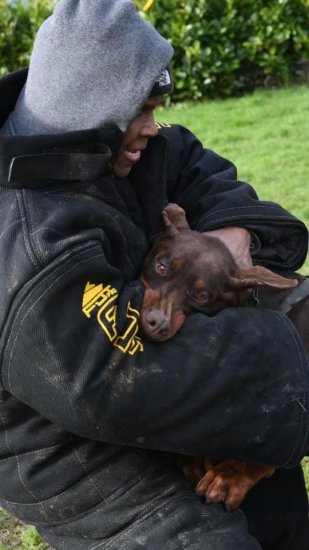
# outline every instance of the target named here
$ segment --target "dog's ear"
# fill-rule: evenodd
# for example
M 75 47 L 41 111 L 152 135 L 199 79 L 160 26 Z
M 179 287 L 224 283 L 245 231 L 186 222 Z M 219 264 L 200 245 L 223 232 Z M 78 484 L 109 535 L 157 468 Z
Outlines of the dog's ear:
M 186 218 L 185 211 L 177 204 L 173 203 L 169 203 L 164 209 L 162 213 L 164 222 L 165 229 L 181 231 L 183 230 L 190 229 Z
M 299 282 L 295 279 L 289 279 L 281 276 L 264 267 L 258 266 L 251 266 L 253 267 L 239 268 L 239 273 L 237 277 L 231 277 L 230 281 L 232 290 L 243 290 L 260 286 L 264 286 L 282 289 L 289 289 L 297 286 Z

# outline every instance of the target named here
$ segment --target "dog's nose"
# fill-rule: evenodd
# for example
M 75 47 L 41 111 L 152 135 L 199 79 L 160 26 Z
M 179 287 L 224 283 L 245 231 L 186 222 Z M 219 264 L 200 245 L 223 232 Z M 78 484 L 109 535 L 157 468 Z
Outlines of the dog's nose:
M 170 324 L 169 320 L 164 313 L 158 310 L 152 310 L 145 315 L 144 319 L 144 323 L 146 331 L 147 332 L 152 335 L 157 334 L 155 335 L 162 336 L 168 331 Z

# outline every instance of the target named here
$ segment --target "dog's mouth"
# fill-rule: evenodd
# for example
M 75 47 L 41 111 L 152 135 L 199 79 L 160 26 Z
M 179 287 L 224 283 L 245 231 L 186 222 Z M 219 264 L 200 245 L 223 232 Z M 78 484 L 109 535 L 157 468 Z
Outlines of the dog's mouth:
M 148 341 L 159 342 L 164 342 L 169 340 L 175 335 L 177 331 L 175 331 L 163 330 L 159 332 L 157 331 L 153 331 L 151 332 L 147 330 L 142 329 L 141 333 Z

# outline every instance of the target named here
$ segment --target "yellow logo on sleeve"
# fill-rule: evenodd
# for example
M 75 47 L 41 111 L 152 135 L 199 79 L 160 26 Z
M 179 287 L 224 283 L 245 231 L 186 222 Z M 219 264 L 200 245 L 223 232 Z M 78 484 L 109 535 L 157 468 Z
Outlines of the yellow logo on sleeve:
M 138 326 L 139 312 L 131 306 L 130 302 L 128 302 L 126 316 L 128 321 L 123 334 L 119 335 L 116 327 L 117 311 L 117 299 L 119 295 L 117 290 L 108 285 L 99 284 L 95 285 L 88 282 L 85 288 L 82 303 L 82 312 L 90 319 L 94 311 L 96 312 L 97 321 L 106 335 L 110 342 L 124 353 L 132 355 L 145 350 L 141 340 L 137 335 L 138 331 Z
M 156 126 L 159 130 L 163 128 L 171 128 L 171 125 L 169 123 L 163 122 L 157 122 L 156 120 L 155 124 Z

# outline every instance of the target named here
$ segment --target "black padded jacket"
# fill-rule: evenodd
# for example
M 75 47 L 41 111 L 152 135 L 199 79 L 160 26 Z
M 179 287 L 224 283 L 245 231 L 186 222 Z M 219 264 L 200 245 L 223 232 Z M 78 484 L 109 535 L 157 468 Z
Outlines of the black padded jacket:
M 189 131 L 177 126 L 166 127 L 153 139 L 127 180 L 116 180 L 111 174 L 111 164 L 120 136 L 116 129 L 94 130 L 52 136 L 0 137 L 0 251 L 1 263 L 0 286 L 1 368 L 0 391 L 0 504 L 32 524 L 55 524 L 82 513 L 98 503 L 103 494 L 95 487 L 104 487 L 104 499 L 133 483 L 139 471 L 138 455 L 132 451 L 133 471 L 121 468 L 122 453 L 136 448 L 229 458 L 293 467 L 305 453 L 308 424 L 308 364 L 299 336 L 287 317 L 277 312 L 232 307 L 211 318 L 198 314 L 192 316 L 172 341 L 158 344 L 143 341 L 137 330 L 143 290 L 137 279 L 150 237 L 159 231 L 162 207 L 171 200 L 185 207 L 191 227 L 202 231 L 233 224 L 250 229 L 256 237 L 255 261 L 283 271 L 299 268 L 307 252 L 307 232 L 303 224 L 275 203 L 259 202 L 251 186 L 237 180 L 235 166 L 201 145 Z M 7 77 L 0 82 L 1 107 L 0 122 L 7 117 L 24 82 L 24 71 Z

